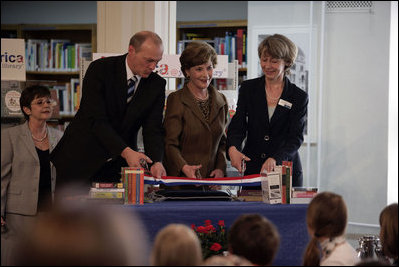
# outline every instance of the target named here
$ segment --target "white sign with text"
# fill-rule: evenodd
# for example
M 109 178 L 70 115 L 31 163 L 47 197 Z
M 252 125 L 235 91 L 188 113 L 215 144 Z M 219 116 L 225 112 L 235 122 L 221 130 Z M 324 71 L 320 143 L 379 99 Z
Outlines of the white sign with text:
M 5 80 L 24 81 L 26 80 L 25 53 L 25 39 L 15 39 L 1 38 L 1 80 Z

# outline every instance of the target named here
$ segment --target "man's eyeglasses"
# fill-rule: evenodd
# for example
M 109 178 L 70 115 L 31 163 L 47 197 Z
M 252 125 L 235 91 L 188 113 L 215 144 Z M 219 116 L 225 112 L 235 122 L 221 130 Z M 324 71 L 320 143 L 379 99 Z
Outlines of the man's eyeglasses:
M 31 105 L 35 105 L 44 106 L 46 104 L 51 105 L 49 106 L 54 106 L 56 105 L 56 101 L 52 99 L 48 98 L 46 99 L 39 99 L 35 102 L 32 102 Z

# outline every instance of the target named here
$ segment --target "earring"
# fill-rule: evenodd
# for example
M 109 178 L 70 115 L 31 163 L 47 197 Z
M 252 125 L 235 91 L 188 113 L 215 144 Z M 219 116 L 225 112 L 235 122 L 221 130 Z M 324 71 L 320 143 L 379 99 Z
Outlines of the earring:
M 188 82 L 190 80 L 190 76 L 187 76 L 186 79 Z

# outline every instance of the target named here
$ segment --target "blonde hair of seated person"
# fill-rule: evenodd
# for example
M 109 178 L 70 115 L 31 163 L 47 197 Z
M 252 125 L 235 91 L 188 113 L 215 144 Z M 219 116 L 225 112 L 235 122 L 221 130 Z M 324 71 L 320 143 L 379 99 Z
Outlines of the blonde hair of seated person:
M 204 266 L 252 266 L 253 264 L 249 261 L 243 257 L 232 254 L 228 254 L 227 256 L 217 255 L 212 256 L 208 258 L 204 261 Z
M 160 231 L 156 236 L 151 255 L 150 262 L 152 266 L 197 266 L 202 264 L 202 251 L 199 239 L 193 230 L 184 224 L 169 224 Z

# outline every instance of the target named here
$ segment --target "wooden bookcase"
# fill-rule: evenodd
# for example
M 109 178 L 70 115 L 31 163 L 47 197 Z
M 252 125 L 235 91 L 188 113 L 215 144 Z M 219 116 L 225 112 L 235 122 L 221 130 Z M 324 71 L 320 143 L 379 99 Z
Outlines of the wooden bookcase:
M 90 43 L 92 47 L 90 52 L 95 53 L 97 49 L 97 24 L 1 24 L 1 38 L 18 38 L 25 39 L 26 43 L 30 39 L 40 39 L 49 41 L 52 39 L 68 39 L 72 43 Z M 79 70 L 69 71 L 33 71 L 27 70 L 26 75 L 26 80 L 43 81 L 56 81 L 57 84 L 64 85 L 72 80 L 72 78 L 79 79 Z M 66 115 L 61 115 L 60 117 L 54 118 L 53 123 L 58 121 L 61 125 L 73 119 L 74 113 Z M 14 119 L 12 118 L 2 118 L 2 123 L 9 123 Z M 14 121 L 18 122 L 21 118 L 15 118 Z
M 231 32 L 233 33 L 237 31 L 237 29 L 244 29 L 247 33 L 247 20 L 216 20 L 214 21 L 200 21 L 178 22 L 176 23 L 177 27 L 176 36 L 177 37 L 176 44 L 183 40 L 187 39 L 187 34 L 198 34 L 200 39 L 204 41 L 207 40 L 213 40 L 217 37 L 222 38 L 225 36 L 226 32 Z M 247 71 L 246 64 L 238 68 L 238 75 L 239 84 L 246 79 Z M 177 86 L 181 85 L 182 81 L 178 79 Z

